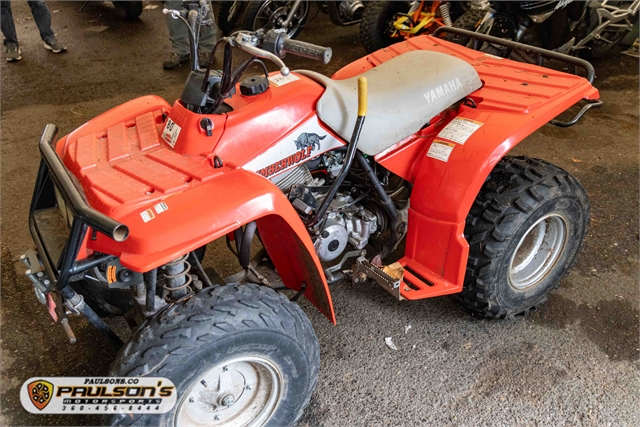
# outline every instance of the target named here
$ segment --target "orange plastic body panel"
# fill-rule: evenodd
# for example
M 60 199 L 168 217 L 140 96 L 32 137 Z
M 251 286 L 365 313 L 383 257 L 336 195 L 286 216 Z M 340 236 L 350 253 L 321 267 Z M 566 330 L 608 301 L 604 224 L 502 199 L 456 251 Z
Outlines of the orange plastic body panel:
M 322 88 L 301 76 L 299 83 L 307 87 L 308 96 L 286 97 L 287 105 L 282 105 L 280 99 L 270 102 L 268 97 L 257 98 L 244 107 L 260 106 L 265 110 L 279 112 L 283 122 L 292 127 L 252 133 L 245 128 L 228 133 L 236 139 L 222 138 L 226 149 L 223 168 L 213 168 L 212 153 L 222 133 L 207 137 L 199 126 L 200 116 L 190 112 L 177 102 L 172 109 L 163 99 L 152 96 L 139 98 L 107 111 L 58 141 L 57 151 L 68 169 L 77 177 L 91 206 L 128 226 L 131 234 L 124 242 L 118 243 L 98 232 L 94 239 L 88 239 L 83 254 L 98 251 L 119 256 L 122 265 L 139 272 L 148 271 L 218 238 L 251 221 L 256 221 L 263 243 L 287 287 L 298 291 L 306 283 L 304 295 L 335 324 L 335 317 L 328 287 L 308 232 L 288 200 L 279 189 L 263 177 L 237 167 L 271 146 L 283 135 L 291 132 L 313 114 L 313 105 Z M 166 115 L 183 127 L 174 150 L 161 137 Z M 228 115 L 212 116 L 215 128 L 222 129 L 235 112 Z M 273 112 L 270 120 L 278 121 Z M 253 154 L 243 148 L 249 146 Z
M 351 64 L 338 71 L 332 78 L 343 79 L 357 75 L 393 57 L 412 50 L 430 50 L 453 55 L 468 62 L 475 68 L 483 82 L 483 87 L 469 96 L 477 103 L 477 109 L 462 105 L 456 113 L 434 119 L 432 125 L 375 158 L 380 164 L 413 183 L 405 256 L 399 261 L 405 268 L 405 285 L 400 292 L 405 299 L 418 299 L 459 292 L 462 288 L 468 254 L 468 244 L 463 235 L 466 217 L 483 183 L 498 161 L 527 136 L 582 99 L 599 99 L 599 93 L 587 80 L 581 77 L 537 66 L 494 57 L 429 36 L 419 36 L 378 51 Z M 462 145 L 456 144 L 447 162 L 428 157 L 426 153 L 439 131 L 455 117 L 467 118 L 484 124 Z

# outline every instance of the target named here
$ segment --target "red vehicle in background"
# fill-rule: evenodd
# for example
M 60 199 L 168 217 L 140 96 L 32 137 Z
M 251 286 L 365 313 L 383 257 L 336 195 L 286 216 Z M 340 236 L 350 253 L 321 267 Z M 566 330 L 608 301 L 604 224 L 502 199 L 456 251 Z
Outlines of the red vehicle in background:
M 524 314 L 542 303 L 574 263 L 589 224 L 589 203 L 585 189 L 567 172 L 545 161 L 507 155 L 514 146 L 547 122 L 560 126 L 572 126 L 589 108 L 600 106 L 598 90 L 592 86 L 593 68 L 584 60 L 457 29 L 446 30 L 584 67 L 587 78 L 499 58 L 444 41 L 438 36 L 419 36 L 364 57 L 328 77 L 306 70 L 291 72 L 281 60 L 288 53 L 328 62 L 332 50 L 293 40 L 280 31 L 237 32 L 217 43 L 225 51 L 222 71 L 202 68 L 195 62 L 180 99 L 171 104 L 156 96 L 144 96 L 112 109 L 58 139 L 55 125 L 47 125 L 40 144 L 42 158 L 30 214 L 30 227 L 36 248 L 23 255 L 37 297 L 74 342 L 66 313 L 82 314 L 121 350 L 111 368 L 110 375 L 166 377 L 172 380 L 179 392 L 177 406 L 165 414 L 118 413 L 104 418 L 108 425 L 291 425 L 301 416 L 315 386 L 319 369 L 319 346 L 310 321 L 294 301 L 303 295 L 332 322 L 337 322 L 328 285 L 343 278 L 359 284 L 372 278 L 396 299 L 414 300 L 456 293 L 465 307 L 480 317 L 501 318 Z M 239 272 L 224 279 L 202 265 L 206 244 L 224 238 L 239 262 Z M 134 309 L 138 324 L 126 346 L 99 316 L 120 315 Z M 271 59 L 281 71 L 243 78 L 249 65 Z M 204 4 L 184 14 L 166 11 L 191 23 L 193 39 Z M 556 122 L 555 117 L 582 100 L 586 104 L 572 122 Z M 250 58 L 232 68 L 233 53 L 237 48 L 249 53 Z

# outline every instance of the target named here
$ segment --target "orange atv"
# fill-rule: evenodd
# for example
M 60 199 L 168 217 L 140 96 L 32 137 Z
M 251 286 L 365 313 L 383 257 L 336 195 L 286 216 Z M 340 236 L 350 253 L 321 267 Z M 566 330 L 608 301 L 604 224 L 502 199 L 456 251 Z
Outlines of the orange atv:
M 30 230 L 36 247 L 23 256 L 36 296 L 73 343 L 75 339 L 68 316 L 83 315 L 120 350 L 108 374 L 119 377 L 166 377 L 177 386 L 177 404 L 167 412 L 142 412 L 120 405 L 103 420 L 109 425 L 215 426 L 220 425 L 286 426 L 296 422 L 309 402 L 320 368 L 319 345 L 310 320 L 294 301 L 303 295 L 333 323 L 336 318 L 328 284 L 344 278 L 360 285 L 370 278 L 399 300 L 414 300 L 456 293 L 466 307 L 482 317 L 501 318 L 523 314 L 541 304 L 571 268 L 587 232 L 590 208 L 586 190 L 567 172 L 545 161 L 507 155 L 516 144 L 548 122 L 560 126 L 572 126 L 588 109 L 601 105 L 592 66 L 585 60 L 457 29 L 446 30 L 584 67 L 587 78 L 499 58 L 442 40 L 439 28 L 433 36 L 420 36 L 357 60 L 329 77 L 308 70 L 290 71 L 282 60 L 287 53 L 328 62 L 332 50 L 290 39 L 283 30 L 236 32 L 215 45 L 225 50 L 222 71 L 197 66 L 197 53 L 180 99 L 171 104 L 156 96 L 144 96 L 113 108 L 58 139 L 56 125 L 47 125 L 40 143 L 42 158 L 30 209 Z M 221 238 L 238 260 L 238 273 L 225 278 L 202 265 L 205 246 Z M 121 315 L 127 311 L 134 314 L 133 335 L 126 344 L 98 315 Z M 165 11 L 191 25 L 191 39 L 196 40 L 194 24 L 207 15 L 193 6 L 186 17 L 178 11 Z M 276 63 L 280 71 L 242 77 L 251 64 L 264 65 L 262 58 Z M 581 100 L 586 104 L 571 122 L 561 123 L 554 118 Z M 233 68 L 233 53 L 240 48 L 250 57 Z M 394 251 L 406 236 L 406 245 L 398 259 Z

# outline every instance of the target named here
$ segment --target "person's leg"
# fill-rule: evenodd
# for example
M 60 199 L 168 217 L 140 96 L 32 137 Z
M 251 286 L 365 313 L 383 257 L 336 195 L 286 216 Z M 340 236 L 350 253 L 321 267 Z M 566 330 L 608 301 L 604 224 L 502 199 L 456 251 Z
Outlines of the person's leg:
M 39 30 L 41 38 L 44 42 L 55 38 L 55 35 L 51 27 L 51 15 L 44 1 L 28 1 L 34 20 Z
M 213 21 L 212 27 L 202 26 L 200 30 L 199 51 L 204 52 L 210 53 L 215 45 L 217 38 L 217 27 L 215 23 L 215 18 L 211 7 L 211 3 L 209 0 L 209 5 L 210 11 L 207 16 L 207 20 Z
M 189 37 L 188 31 L 183 23 L 180 21 L 171 17 L 169 14 L 165 16 L 173 52 L 169 55 L 168 59 L 164 61 L 163 66 L 166 69 L 172 69 L 177 67 L 182 63 L 190 60 Z M 182 2 L 178 0 L 179 1 L 166 1 L 163 7 L 170 10 L 172 9 L 180 11 L 182 10 Z
M 44 43 L 44 47 L 54 53 L 60 53 L 66 51 L 66 47 L 58 41 L 51 27 L 51 15 L 44 1 L 27 1 L 39 30 L 41 38 Z
M 2 1 L 0 4 L 0 18 L 1 30 L 4 36 L 4 43 L 6 47 L 6 59 L 9 63 L 21 60 L 21 52 L 18 43 L 16 31 L 12 15 L 11 6 L 9 1 Z
M 3 34 L 4 38 L 4 42 L 5 46 L 11 44 L 17 45 L 18 43 L 17 35 L 15 26 L 14 21 L 12 16 L 11 3 L 10 1 L 0 1 L 0 16 L 1 30 Z
M 184 23 L 177 19 L 172 18 L 170 15 L 166 15 L 166 20 L 173 51 L 177 54 L 184 56 L 190 54 L 189 45 L 189 38 L 188 31 Z M 181 1 L 166 1 L 164 7 L 168 9 L 173 9 L 181 11 L 183 6 Z

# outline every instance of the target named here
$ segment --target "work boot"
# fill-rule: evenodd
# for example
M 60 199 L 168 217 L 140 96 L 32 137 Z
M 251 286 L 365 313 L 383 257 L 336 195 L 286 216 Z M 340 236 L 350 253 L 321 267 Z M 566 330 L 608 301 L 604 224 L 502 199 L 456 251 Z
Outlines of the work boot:
M 18 44 L 8 44 L 6 47 L 6 60 L 9 62 L 16 62 L 20 60 L 21 60 L 21 52 Z
M 163 62 L 163 68 L 166 69 L 174 69 L 181 65 L 181 64 L 190 60 L 190 56 L 189 54 L 185 55 L 180 55 L 173 52 L 169 55 L 168 59 Z
M 51 38 L 44 41 L 44 45 L 45 49 L 49 50 L 54 53 L 60 53 L 66 51 L 67 49 L 64 45 L 55 38 Z

